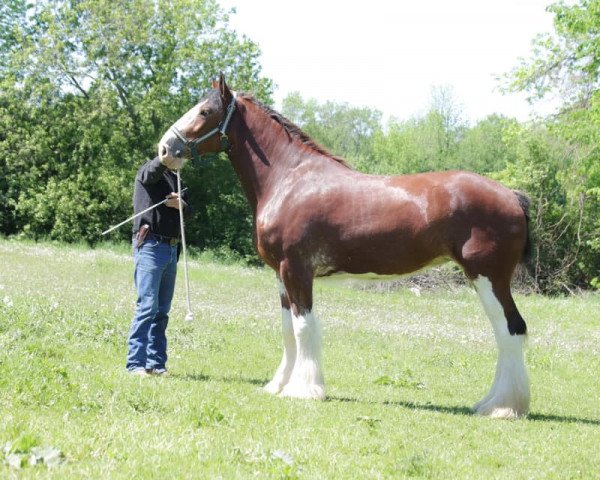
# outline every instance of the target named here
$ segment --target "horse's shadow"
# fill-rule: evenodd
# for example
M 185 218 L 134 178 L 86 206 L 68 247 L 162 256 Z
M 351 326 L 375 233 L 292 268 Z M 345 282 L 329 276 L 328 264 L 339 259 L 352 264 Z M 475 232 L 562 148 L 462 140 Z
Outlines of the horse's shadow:
M 327 401 L 345 403 L 350 402 L 355 403 L 378 404 L 395 406 L 413 410 L 420 410 L 451 414 L 456 415 L 473 416 L 474 412 L 471 408 L 464 406 L 458 406 L 438 405 L 430 403 L 423 404 L 415 402 L 395 400 L 382 400 L 381 402 L 367 401 L 344 397 L 327 396 Z M 539 413 L 528 413 L 526 418 L 530 421 L 541 422 L 575 423 L 600 426 L 600 419 L 595 419 Z
M 217 377 L 201 373 L 200 374 L 192 373 L 184 373 L 182 374 L 170 374 L 170 378 L 186 381 L 205 382 L 212 381 L 226 383 L 242 383 L 259 386 L 265 385 L 269 380 L 265 379 L 248 378 L 240 376 L 235 376 Z
M 420 403 L 408 401 L 396 400 L 384 400 L 378 401 L 366 400 L 355 398 L 336 396 L 327 396 L 325 402 L 365 404 L 391 406 L 411 410 L 419 410 L 465 416 L 474 416 L 473 411 L 470 407 L 464 406 L 441 405 L 429 403 Z M 207 382 L 211 381 L 227 383 L 243 383 L 256 386 L 263 386 L 269 381 L 268 379 L 248 378 L 241 376 L 235 376 L 217 377 L 205 374 L 172 374 L 171 378 L 187 381 Z M 586 418 L 533 412 L 528 414 L 526 418 L 528 421 L 541 422 L 572 423 L 587 425 L 600 426 L 600 419 Z
M 415 402 L 395 400 L 383 400 L 379 401 L 363 400 L 345 397 L 327 396 L 326 401 L 331 402 L 365 404 L 401 407 L 407 409 L 412 409 L 432 411 L 443 413 L 449 413 L 455 415 L 472 415 L 473 413 L 472 409 L 464 406 L 449 406 L 435 405 L 430 403 L 424 404 L 415 403 Z
M 600 426 L 600 419 L 592 419 L 558 415 L 551 414 L 537 413 L 530 413 L 527 417 L 528 420 L 544 422 L 574 423 L 585 424 L 589 425 Z

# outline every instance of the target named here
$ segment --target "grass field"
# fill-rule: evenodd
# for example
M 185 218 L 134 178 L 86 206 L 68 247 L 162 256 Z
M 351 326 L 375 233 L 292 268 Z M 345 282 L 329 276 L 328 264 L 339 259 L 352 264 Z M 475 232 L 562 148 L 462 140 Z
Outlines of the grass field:
M 262 393 L 259 389 L 275 371 L 281 356 L 279 299 L 274 275 L 270 271 L 196 260 L 190 265 L 195 322 L 186 324 L 181 274 L 169 328 L 170 378 L 133 378 L 124 372 L 125 344 L 134 302 L 131 259 L 126 249 L 90 249 L 0 240 L 0 478 L 336 478 L 471 478 L 475 479 L 600 478 L 600 295 L 552 299 L 536 296 L 516 297 L 530 332 L 527 360 L 532 386 L 531 414 L 524 420 L 504 421 L 472 416 L 469 408 L 490 389 L 496 356 L 492 332 L 475 295 L 468 287 L 416 294 L 406 289 L 394 292 L 366 291 L 335 283 L 316 283 L 315 310 L 323 324 L 324 362 L 328 399 L 324 402 L 283 399 Z

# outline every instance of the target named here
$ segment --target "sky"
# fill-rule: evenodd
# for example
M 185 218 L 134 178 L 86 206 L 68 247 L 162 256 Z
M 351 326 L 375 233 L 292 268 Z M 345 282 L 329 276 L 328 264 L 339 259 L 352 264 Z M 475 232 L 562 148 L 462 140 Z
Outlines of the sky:
M 217 0 L 226 11 L 235 7 L 236 13 L 231 15 L 229 25 L 241 35 L 245 35 L 260 46 L 262 74 L 275 82 L 275 108 L 280 110 L 282 98 L 297 90 L 304 99 L 314 98 L 321 103 L 328 101 L 381 110 L 386 121 L 391 116 L 403 120 L 426 113 L 431 101 L 432 87 L 450 87 L 466 120 L 474 122 L 495 112 L 526 121 L 534 114 L 550 113 L 554 107 L 550 103 L 528 104 L 524 94 L 501 94 L 496 77 L 518 66 L 520 58 L 528 58 L 532 50 L 532 41 L 537 34 L 552 31 L 552 15 L 545 10 L 552 0 L 304 0 L 291 2 L 284 0 Z

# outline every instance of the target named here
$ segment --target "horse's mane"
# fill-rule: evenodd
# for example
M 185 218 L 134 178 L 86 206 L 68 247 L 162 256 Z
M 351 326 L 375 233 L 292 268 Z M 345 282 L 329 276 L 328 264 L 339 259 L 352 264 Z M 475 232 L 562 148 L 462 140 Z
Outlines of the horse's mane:
M 252 95 L 244 93 L 238 95 L 248 100 L 265 112 L 270 117 L 279 123 L 291 137 L 298 140 L 304 145 L 312 149 L 318 153 L 324 155 L 348 168 L 352 168 L 348 164 L 345 159 L 334 155 L 322 146 L 317 143 L 298 126 L 275 110 L 259 101 Z

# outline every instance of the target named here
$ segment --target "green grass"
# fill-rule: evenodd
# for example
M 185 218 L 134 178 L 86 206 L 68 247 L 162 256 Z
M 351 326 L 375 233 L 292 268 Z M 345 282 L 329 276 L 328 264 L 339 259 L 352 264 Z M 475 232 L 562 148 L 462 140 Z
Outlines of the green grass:
M 125 249 L 87 249 L 1 240 L 0 245 L 0 469 L 0 478 L 255 478 L 557 478 L 600 478 L 600 296 L 591 294 L 572 298 L 517 297 L 517 302 L 531 329 L 527 357 L 532 385 L 532 411 L 526 420 L 504 421 L 473 416 L 469 409 L 491 386 L 496 356 L 491 328 L 470 288 L 424 292 L 419 298 L 407 289 L 391 293 L 357 290 L 345 284 L 318 282 L 315 289 L 316 311 L 323 324 L 327 402 L 281 399 L 258 391 L 272 376 L 281 356 L 279 300 L 274 276 L 270 271 L 197 260 L 190 265 L 195 322 L 186 324 L 183 282 L 179 283 L 169 328 L 170 378 L 133 378 L 124 373 L 125 344 L 135 298 L 130 257 Z M 41 460 L 35 465 L 26 464 L 42 447 L 60 450 L 63 462 L 51 469 Z M 20 470 L 6 463 L 10 460 L 25 463 Z

